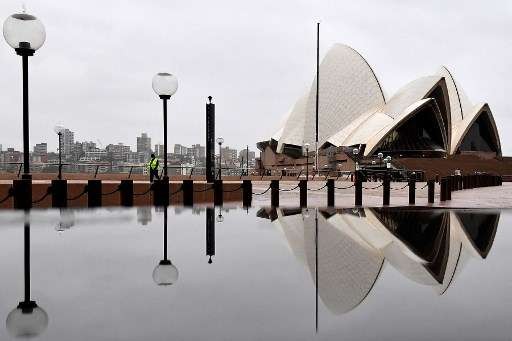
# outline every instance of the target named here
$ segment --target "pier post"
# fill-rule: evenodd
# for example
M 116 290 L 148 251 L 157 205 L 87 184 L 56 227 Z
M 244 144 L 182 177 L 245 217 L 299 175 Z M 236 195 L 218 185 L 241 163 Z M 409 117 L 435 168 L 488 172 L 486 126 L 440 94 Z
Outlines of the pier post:
M 214 205 L 217 206 L 222 206 L 223 204 L 223 180 L 214 180 Z
M 305 180 L 301 180 L 299 181 L 300 197 L 300 208 L 307 207 L 307 181 Z
M 194 202 L 193 193 L 193 180 L 187 179 L 183 181 L 182 185 L 183 201 L 183 205 L 189 207 L 193 206 Z
M 271 191 L 271 206 L 274 207 L 278 207 L 279 205 L 279 180 L 271 180 L 271 185 L 270 183 Z
M 334 179 L 328 179 L 327 182 L 327 206 L 332 207 L 336 206 L 335 205 L 335 184 Z
M 354 201 L 355 206 L 362 206 L 362 175 L 361 171 L 356 171 L 355 174 L 355 181 L 354 185 L 355 189 L 355 203 Z
M 91 179 L 93 180 L 88 180 L 87 189 L 88 203 L 88 207 L 101 207 L 102 205 L 102 184 L 101 180 L 95 179 Z
M 28 209 L 32 207 L 32 179 L 18 179 L 13 181 L 14 209 Z
M 383 182 L 383 206 L 389 206 L 390 204 L 390 177 L 388 172 L 387 171 L 384 175 Z
M 435 181 L 433 180 L 429 180 L 427 184 L 428 184 L 428 203 L 434 203 L 435 193 Z
M 243 207 L 251 207 L 252 203 L 252 184 L 251 180 L 243 180 L 242 189 L 243 187 Z
M 410 175 L 412 175 L 409 179 L 408 183 L 409 193 L 409 203 L 410 205 L 414 205 L 415 203 L 416 183 L 415 172 L 414 174 L 414 172 Z
M 133 206 L 133 180 L 127 179 L 123 179 L 125 180 L 121 180 L 120 187 L 120 202 L 121 206 L 129 207 Z
M 169 204 L 169 178 L 164 176 L 161 180 L 158 180 L 154 181 L 153 186 L 153 202 L 155 206 L 168 206 Z
M 447 180 L 444 176 L 440 181 L 440 201 L 442 202 L 447 200 Z
M 67 180 L 54 179 L 51 182 L 52 207 L 56 207 L 61 208 L 67 207 Z
M 448 183 L 447 183 L 446 200 L 451 200 L 451 195 L 453 187 L 453 176 L 448 176 L 447 179 Z

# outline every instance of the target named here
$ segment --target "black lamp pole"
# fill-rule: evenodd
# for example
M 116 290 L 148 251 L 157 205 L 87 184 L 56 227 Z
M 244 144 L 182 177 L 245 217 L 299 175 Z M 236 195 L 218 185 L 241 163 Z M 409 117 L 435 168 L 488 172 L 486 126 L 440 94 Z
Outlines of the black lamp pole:
M 59 164 L 58 175 L 58 179 L 61 180 L 62 178 L 62 140 L 61 142 L 62 136 L 62 132 L 60 131 L 58 132 L 59 148 L 58 146 L 59 152 Z
M 308 171 L 309 165 L 309 147 L 306 147 L 306 181 L 309 180 L 309 169 Z
M 249 149 L 247 144 L 246 149 L 246 176 L 250 175 L 249 174 Z
M 162 99 L 163 103 L 163 111 L 164 131 L 164 180 L 168 179 L 167 158 L 167 102 L 170 98 L 172 96 L 166 95 L 160 95 L 159 97 Z
M 28 215 L 26 212 L 25 216 L 24 231 L 24 263 L 25 285 L 25 300 L 24 302 L 28 304 L 30 301 L 30 224 L 27 217 Z
M 164 254 L 163 252 L 164 257 L 164 261 L 166 261 L 168 260 L 167 255 L 167 223 L 168 217 L 167 206 L 165 206 L 164 215 L 164 238 L 163 236 L 164 242 Z
M 28 57 L 33 56 L 34 52 L 29 46 L 31 44 L 22 42 L 18 45 L 21 47 L 15 49 L 16 53 L 22 57 L 23 88 L 23 152 L 24 156 L 23 171 L 22 179 L 31 179 L 29 160 L 30 159 L 29 154 L 29 105 L 28 82 Z
M 222 160 L 221 156 L 222 152 L 222 146 L 221 148 L 222 143 L 219 142 L 219 180 L 222 180 Z

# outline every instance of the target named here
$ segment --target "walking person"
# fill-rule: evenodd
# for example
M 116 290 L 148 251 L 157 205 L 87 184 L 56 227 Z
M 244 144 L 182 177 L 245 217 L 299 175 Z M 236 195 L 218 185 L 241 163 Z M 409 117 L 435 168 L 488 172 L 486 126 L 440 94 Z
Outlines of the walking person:
M 158 158 L 156 158 L 154 154 L 151 154 L 151 158 L 148 164 L 149 171 L 150 175 L 150 182 L 153 183 L 154 179 L 155 176 L 157 180 L 160 180 L 160 177 L 158 173 L 159 162 Z

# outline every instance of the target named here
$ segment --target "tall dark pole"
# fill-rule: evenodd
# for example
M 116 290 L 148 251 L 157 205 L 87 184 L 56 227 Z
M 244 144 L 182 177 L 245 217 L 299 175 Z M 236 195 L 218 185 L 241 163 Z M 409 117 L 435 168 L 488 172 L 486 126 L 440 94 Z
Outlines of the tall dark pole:
M 31 179 L 29 161 L 29 113 L 28 74 L 28 54 L 22 54 L 23 83 L 23 149 L 24 157 L 23 172 L 22 179 Z
M 308 171 L 309 165 L 309 147 L 306 147 L 306 180 L 309 180 L 309 169 Z
M 167 214 L 168 214 L 167 210 L 167 206 L 165 206 L 164 213 L 164 234 L 163 238 L 164 242 L 164 250 L 163 254 L 164 256 L 164 260 L 166 261 L 168 260 L 167 255 L 167 222 L 168 218 Z
M 25 211 L 24 234 L 24 268 L 25 284 L 24 282 L 25 288 L 25 301 L 26 303 L 30 302 L 30 245 L 30 227 L 29 216 L 28 211 Z
M 163 101 L 163 111 L 164 131 L 164 179 L 168 178 L 167 161 L 167 102 L 170 96 L 161 96 L 161 97 Z
M 59 164 L 58 175 L 58 179 L 61 180 L 62 178 L 62 142 L 61 143 L 62 136 L 62 132 L 60 131 L 58 132 L 59 146 Z
M 315 166 L 318 171 L 318 152 L 319 130 L 319 37 L 320 23 L 317 23 L 317 53 L 316 57 L 317 57 L 316 63 L 317 61 L 316 74 L 316 128 L 315 159 Z
M 214 182 L 215 178 L 215 104 L 212 103 L 212 97 L 210 96 L 208 97 L 209 103 L 206 104 L 206 182 L 210 183 Z
M 209 256 L 208 263 L 211 264 L 212 262 L 212 258 L 215 254 L 215 209 L 212 207 L 207 207 L 206 210 L 206 255 Z
M 221 156 L 222 150 L 221 143 L 219 143 L 219 180 L 222 180 L 222 160 Z
M 318 282 L 319 278 L 318 265 L 318 244 L 319 240 L 318 231 L 318 210 L 319 209 L 315 208 L 315 285 L 316 294 L 315 301 L 315 322 L 316 332 L 318 332 L 318 310 L 319 286 Z
M 249 174 L 249 149 L 247 144 L 246 149 L 246 176 L 250 175 Z

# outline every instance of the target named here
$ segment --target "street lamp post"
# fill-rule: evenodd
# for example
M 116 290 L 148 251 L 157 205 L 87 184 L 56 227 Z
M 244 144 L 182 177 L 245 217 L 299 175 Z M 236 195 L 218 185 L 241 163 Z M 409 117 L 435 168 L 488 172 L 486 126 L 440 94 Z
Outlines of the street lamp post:
M 58 175 L 58 179 L 61 180 L 62 178 L 62 132 L 64 131 L 64 127 L 60 125 L 58 125 L 54 127 L 54 131 L 57 133 L 58 137 L 58 146 L 59 160 Z
M 30 293 L 31 283 L 30 272 L 31 274 L 30 261 L 30 221 L 29 212 L 25 210 L 24 217 L 24 300 L 19 302 L 18 306 L 9 313 L 6 320 L 6 326 L 9 333 L 13 336 L 19 338 L 25 338 L 36 337 L 46 330 L 49 321 L 48 316 L 44 309 L 39 306 L 35 301 L 31 300 Z
M 163 259 L 158 263 L 153 272 L 152 276 L 155 283 L 160 286 L 166 286 L 171 285 L 176 283 L 179 277 L 179 272 L 175 265 L 168 259 L 167 250 L 167 237 L 168 215 L 168 207 L 165 205 L 164 212 L 163 251 Z
M 23 89 L 23 148 L 24 158 L 22 179 L 31 179 L 29 163 L 29 109 L 28 86 L 28 57 L 34 55 L 35 51 L 39 49 L 44 43 L 46 38 L 45 28 L 41 21 L 35 16 L 27 14 L 24 9 L 23 13 L 17 13 L 10 16 L 6 19 L 3 25 L 3 34 L 6 41 L 22 59 Z
M 222 151 L 221 147 L 224 142 L 224 139 L 221 137 L 220 137 L 216 139 L 217 144 L 218 142 L 219 148 L 219 180 L 222 180 L 222 156 L 221 158 Z
M 163 115 L 164 137 L 164 175 L 163 179 L 168 180 L 167 153 L 167 102 L 176 92 L 178 88 L 178 81 L 175 75 L 170 74 L 162 72 L 163 73 L 158 73 L 153 77 L 152 84 L 153 89 L 156 94 L 162 99 L 163 105 Z
M 305 143 L 304 146 L 306 149 L 306 180 L 310 179 L 309 178 L 309 148 L 310 144 L 309 143 Z
M 354 148 L 353 150 L 353 154 L 355 159 L 355 171 L 358 171 L 359 169 L 359 150 L 358 148 Z

